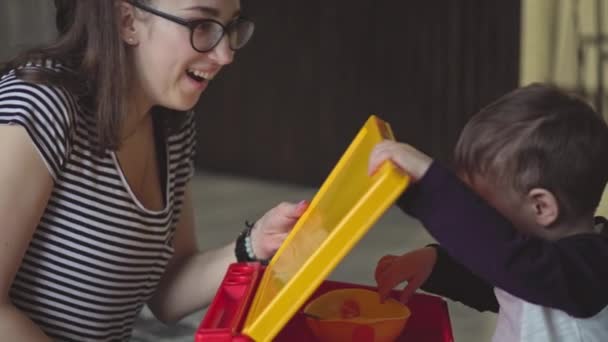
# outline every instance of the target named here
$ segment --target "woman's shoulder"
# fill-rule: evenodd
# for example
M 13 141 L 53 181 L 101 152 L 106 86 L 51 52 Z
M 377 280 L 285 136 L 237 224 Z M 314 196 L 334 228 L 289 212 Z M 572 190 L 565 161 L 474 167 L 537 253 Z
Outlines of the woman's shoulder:
M 75 115 L 79 110 L 77 96 L 65 87 L 53 82 L 53 78 L 44 79 L 44 75 L 60 75 L 74 72 L 61 64 L 50 61 L 35 63 L 28 63 L 22 66 L 8 71 L 0 77 L 0 116 L 14 115 L 42 117 L 52 122 L 60 122 L 66 129 L 73 125 Z
M 22 126 L 27 132 L 48 166 L 51 173 L 54 178 L 61 172 L 71 148 L 75 130 L 76 115 L 80 112 L 76 96 L 66 88 L 44 79 L 44 73 L 66 72 L 61 65 L 49 62 L 38 64 L 27 64 L 21 67 L 10 70 L 0 77 L 0 125 Z M 39 78 L 34 80 L 27 79 L 32 75 L 27 72 L 33 72 L 33 76 Z

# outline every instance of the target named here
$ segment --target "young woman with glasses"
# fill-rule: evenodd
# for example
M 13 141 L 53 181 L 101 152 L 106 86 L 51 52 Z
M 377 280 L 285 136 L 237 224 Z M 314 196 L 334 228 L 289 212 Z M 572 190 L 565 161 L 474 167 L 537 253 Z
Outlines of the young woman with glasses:
M 145 303 L 162 322 L 174 321 L 208 304 L 218 287 L 227 265 L 235 261 L 265 260 L 271 257 L 306 207 L 306 203 L 283 203 L 270 210 L 229 245 L 205 252 L 197 251 L 190 183 L 196 142 L 193 108 L 202 93 L 222 68 L 232 62 L 236 51 L 246 45 L 254 31 L 254 23 L 241 15 L 239 0 L 56 0 L 59 38 L 50 45 L 27 52 L 0 67 L 0 209 L 0 339 L 10 341 L 47 341 L 51 339 L 77 341 L 128 340 L 135 318 Z

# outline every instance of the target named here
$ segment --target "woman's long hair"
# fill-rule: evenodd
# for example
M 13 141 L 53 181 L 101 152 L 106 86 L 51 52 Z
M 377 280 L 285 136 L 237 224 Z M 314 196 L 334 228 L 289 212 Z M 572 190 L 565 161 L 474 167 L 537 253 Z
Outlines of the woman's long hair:
M 127 56 L 126 47 L 121 38 L 118 8 L 116 0 L 54 0 L 57 9 L 56 22 L 59 35 L 56 41 L 46 46 L 27 51 L 0 67 L 0 73 L 3 74 L 15 68 L 18 77 L 28 81 L 63 87 L 77 96 L 81 107 L 93 114 L 96 122 L 97 136 L 100 149 L 117 149 L 120 144 L 121 125 L 127 113 L 127 97 L 130 77 Z M 56 71 L 48 68 L 23 67 L 29 63 L 41 63 L 47 61 L 61 64 L 67 67 Z

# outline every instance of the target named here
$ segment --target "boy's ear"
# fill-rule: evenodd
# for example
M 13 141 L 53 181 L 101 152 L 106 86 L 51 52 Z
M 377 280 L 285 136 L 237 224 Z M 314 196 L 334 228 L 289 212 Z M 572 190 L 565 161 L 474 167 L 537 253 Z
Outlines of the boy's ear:
M 556 198 L 552 192 L 542 188 L 534 188 L 529 191 L 528 195 L 529 203 L 532 207 L 536 223 L 544 227 L 547 227 L 556 222 L 559 215 L 559 206 Z

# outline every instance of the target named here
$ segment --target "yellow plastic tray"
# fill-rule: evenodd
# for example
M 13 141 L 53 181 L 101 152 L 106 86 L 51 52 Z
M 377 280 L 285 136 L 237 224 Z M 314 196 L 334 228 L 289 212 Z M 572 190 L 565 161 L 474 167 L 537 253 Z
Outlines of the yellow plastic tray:
M 314 197 L 308 209 L 298 221 L 282 246 L 277 252 L 265 271 L 251 306 L 242 332 L 257 342 L 271 341 L 313 292 L 377 220 L 405 189 L 409 182 L 409 177 L 388 161 L 372 176 L 368 175 L 368 161 L 372 148 L 379 142 L 385 139 L 394 139 L 390 126 L 385 122 L 372 115 L 366 122 Z

